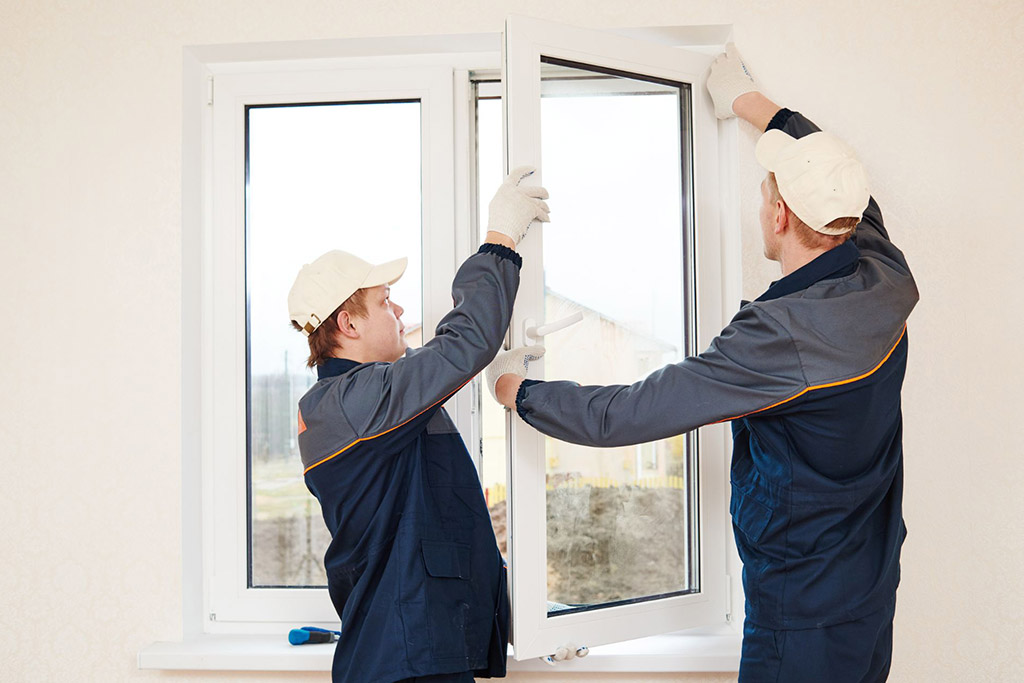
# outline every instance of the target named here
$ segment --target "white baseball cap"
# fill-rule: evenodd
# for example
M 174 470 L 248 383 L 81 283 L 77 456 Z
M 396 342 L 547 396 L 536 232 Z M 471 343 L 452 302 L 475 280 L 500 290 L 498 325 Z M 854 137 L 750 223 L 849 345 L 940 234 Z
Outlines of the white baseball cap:
M 797 139 L 776 128 L 762 134 L 756 145 L 756 158 L 765 169 L 774 173 L 780 194 L 794 214 L 809 227 L 817 232 L 830 235 L 842 234 L 849 231 L 824 227 L 832 221 L 844 217 L 861 217 L 868 204 L 870 195 L 865 171 L 852 148 L 831 134 L 819 131 Z
M 288 295 L 289 318 L 301 327 L 304 335 L 308 336 L 319 327 L 324 320 L 359 289 L 394 283 L 401 277 L 407 267 L 407 257 L 377 265 L 369 263 L 347 252 L 334 249 L 301 268 Z

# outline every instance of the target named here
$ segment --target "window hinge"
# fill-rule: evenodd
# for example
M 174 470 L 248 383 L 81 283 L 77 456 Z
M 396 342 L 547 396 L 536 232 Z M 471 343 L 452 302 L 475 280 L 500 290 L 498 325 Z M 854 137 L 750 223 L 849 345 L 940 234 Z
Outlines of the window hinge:
M 212 105 L 214 101 L 214 79 L 211 75 L 207 80 L 207 104 Z
M 557 662 L 586 657 L 589 653 L 589 648 L 585 645 L 577 647 L 575 644 L 570 643 L 557 648 L 555 653 L 541 658 L 542 661 L 554 667 Z

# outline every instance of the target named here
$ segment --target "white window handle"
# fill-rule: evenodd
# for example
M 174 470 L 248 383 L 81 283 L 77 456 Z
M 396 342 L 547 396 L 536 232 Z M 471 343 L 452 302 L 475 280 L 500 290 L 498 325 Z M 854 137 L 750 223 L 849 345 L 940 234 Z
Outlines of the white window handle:
M 578 311 L 570 315 L 555 322 L 537 326 L 534 320 L 528 319 L 524 321 L 524 335 L 527 341 L 537 341 L 541 339 L 545 336 L 579 322 L 583 319 L 583 315 L 582 311 Z

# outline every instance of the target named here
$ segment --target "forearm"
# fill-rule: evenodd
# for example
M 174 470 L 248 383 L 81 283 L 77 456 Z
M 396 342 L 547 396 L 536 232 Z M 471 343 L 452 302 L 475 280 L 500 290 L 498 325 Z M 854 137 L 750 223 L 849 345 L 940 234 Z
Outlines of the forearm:
M 512 373 L 508 373 L 501 376 L 497 381 L 495 385 L 495 393 L 499 402 L 506 407 L 511 409 L 515 409 L 515 400 L 521 384 L 524 378 Z
M 421 347 L 408 350 L 404 356 L 393 363 L 377 363 L 353 375 L 346 392 L 365 398 L 359 401 L 348 400 L 345 404 L 348 419 L 360 436 L 378 433 L 405 422 L 447 398 L 483 369 L 499 349 L 510 321 L 513 304 L 518 289 L 521 260 L 518 254 L 503 245 L 486 243 L 460 267 L 452 285 L 453 309 L 440 321 L 433 338 Z
M 567 381 L 535 382 L 521 382 L 514 404 L 521 418 L 543 434 L 571 443 L 594 447 L 616 447 L 657 440 L 685 432 L 704 424 L 699 411 L 688 410 L 689 391 L 681 387 L 670 387 L 656 379 L 631 385 L 583 386 Z
M 602 447 L 612 447 L 655 440 L 694 429 L 699 426 L 765 410 L 800 394 L 807 387 L 799 355 L 788 331 L 758 306 L 745 306 L 705 352 L 659 369 L 633 385 L 581 386 L 571 382 L 520 382 L 513 403 L 519 415 L 529 424 L 543 433 L 569 442 Z
M 497 244 L 515 250 L 517 245 L 514 240 L 510 237 L 501 233 L 493 231 L 488 231 L 485 236 L 484 243 Z
M 760 131 L 764 132 L 777 112 L 782 108 L 769 99 L 759 91 L 754 91 L 739 96 L 734 101 L 732 107 L 736 115 L 751 124 Z
M 531 382 L 523 386 L 524 382 L 517 377 L 515 383 L 516 393 L 512 395 L 511 406 L 528 424 L 542 433 L 566 442 L 595 447 L 614 447 L 658 439 L 661 435 L 651 434 L 651 426 L 646 421 L 626 418 L 626 414 L 633 414 L 633 397 L 629 396 L 630 388 L 622 385 L 608 386 L 581 386 L 568 381 Z M 664 420 L 656 420 L 658 428 L 664 428 Z
M 455 306 L 441 321 L 435 331 L 435 337 L 425 347 L 436 346 L 438 351 L 456 367 L 472 368 L 472 374 L 476 374 L 490 361 L 500 348 L 511 319 L 512 309 L 518 288 L 521 257 L 514 249 L 498 240 L 487 239 L 480 248 L 481 252 L 465 262 L 453 282 L 452 296 Z M 487 258 L 497 258 L 497 270 L 489 267 Z

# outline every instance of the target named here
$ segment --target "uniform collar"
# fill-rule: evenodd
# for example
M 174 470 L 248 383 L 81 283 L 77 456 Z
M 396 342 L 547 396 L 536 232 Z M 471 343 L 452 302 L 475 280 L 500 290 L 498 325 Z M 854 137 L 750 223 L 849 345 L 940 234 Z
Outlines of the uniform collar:
M 790 274 L 772 283 L 766 291 L 755 300 L 766 301 L 783 297 L 805 289 L 822 280 L 846 276 L 853 273 L 860 257 L 860 252 L 851 239 L 829 250 Z
M 318 380 L 321 380 L 341 375 L 362 364 L 353 360 L 341 358 L 328 358 L 325 362 L 317 367 Z

